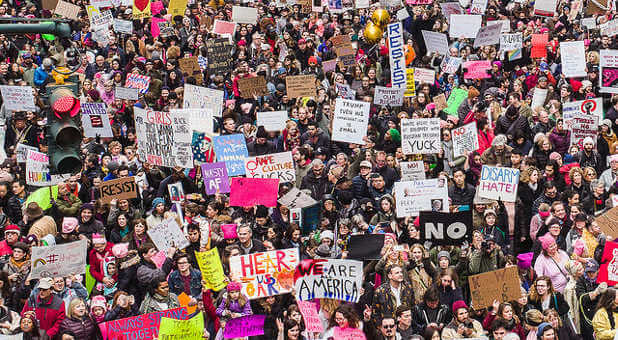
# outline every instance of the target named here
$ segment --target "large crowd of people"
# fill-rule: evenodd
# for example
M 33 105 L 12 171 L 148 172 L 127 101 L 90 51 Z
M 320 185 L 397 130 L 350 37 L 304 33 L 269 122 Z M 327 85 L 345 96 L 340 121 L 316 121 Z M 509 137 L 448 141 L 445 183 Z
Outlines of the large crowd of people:
M 342 330 L 356 327 L 369 340 L 490 338 L 495 339 L 585 339 L 611 340 L 618 337 L 618 289 L 611 284 L 614 270 L 603 249 L 614 240 L 605 215 L 616 205 L 618 190 L 618 95 L 600 92 L 600 52 L 617 46 L 611 30 L 602 29 L 617 15 L 613 1 L 553 1 L 554 15 L 537 16 L 534 1 L 458 1 L 464 15 L 482 8 L 482 27 L 502 19 L 510 33 L 522 33 L 523 44 L 515 61 L 497 45 L 475 46 L 472 39 L 450 35 L 444 3 L 436 1 L 325 2 L 269 1 L 189 1 L 183 15 L 168 15 L 169 1 L 151 2 L 153 16 L 133 20 L 138 1 L 108 1 L 113 18 L 132 22 L 132 34 L 118 33 L 110 25 L 103 37 L 92 29 L 88 1 L 68 0 L 81 9 L 70 21 L 71 39 L 45 34 L 0 34 L 0 85 L 32 87 L 36 109 L 10 110 L 3 104 L 0 111 L 4 148 L 0 148 L 0 336 L 21 335 L 25 339 L 103 339 L 102 323 L 180 307 L 179 294 L 190 297 L 188 305 L 204 313 L 204 338 L 223 339 L 226 322 L 245 315 L 266 315 L 262 334 L 250 339 L 348 339 Z M 196 155 L 193 168 L 157 166 L 140 156 L 135 109 L 162 111 L 182 109 L 186 84 L 221 90 L 224 98 L 212 123 L 214 135 L 242 135 L 250 157 L 291 151 L 296 181 L 279 180 L 279 198 L 295 188 L 317 200 L 317 223 L 311 227 L 291 215 L 289 206 L 230 206 L 230 193 L 207 194 L 200 164 L 216 160 L 210 152 Z M 297 248 L 301 259 L 348 259 L 350 236 L 382 233 L 387 235 L 380 259 L 364 260 L 363 284 L 357 304 L 328 298 L 315 300 L 323 333 L 309 332 L 293 292 L 250 300 L 242 291 L 242 282 L 231 276 L 230 257 L 272 250 Z M 24 145 L 48 153 L 49 88 L 57 83 L 61 66 L 75 69 L 75 95 L 83 103 L 104 103 L 114 137 L 82 137 L 82 171 L 64 177 L 47 203 L 31 196 L 39 188 L 27 184 L 25 163 L 18 161 L 18 149 Z M 394 184 L 402 181 L 401 162 L 422 161 L 425 179 L 442 178 L 447 184 L 449 213 L 471 211 L 470 238 L 457 246 L 426 243 L 418 217 L 398 215 Z M 416 82 L 415 93 L 397 107 L 374 105 L 375 86 L 391 87 L 388 34 L 364 29 L 373 24 L 371 15 L 379 9 L 388 9 L 390 22 L 402 22 L 406 67 L 435 71 L 432 82 Z M 31 278 L 31 248 L 56 246 L 87 239 L 88 276 L 82 272 L 64 277 Z M 468 280 L 470 276 L 510 267 L 517 268 L 521 293 L 514 301 L 497 300 L 485 308 L 474 307 Z M 333 140 L 335 104 L 342 97 L 371 104 L 364 145 Z M 439 118 L 442 151 L 432 154 L 403 154 L 401 120 Z M 600 97 L 603 109 L 596 136 L 574 143 L 562 109 L 566 103 Z M 484 165 L 517 169 L 520 173 L 515 202 L 497 201 L 480 196 L 477 189 Z M 0 18 L 54 18 L 55 1 L 4 0 L 0 5 Z M 214 292 L 204 279 L 194 252 L 217 248 L 226 278 L 226 288 Z M 158 249 L 147 231 L 174 217 L 190 244 L 183 249 Z M 584 41 L 586 76 L 566 78 L 559 43 Z M 99 188 L 107 181 L 131 176 L 138 180 L 137 198 L 102 201 Z M 236 25 L 232 34 L 215 34 L 214 21 L 232 22 L 233 6 L 257 7 L 257 23 Z M 472 122 L 477 127 L 478 149 L 455 156 L 452 130 Z M 486 78 L 470 79 L 463 67 L 446 74 L 445 58 L 492 62 Z M 286 76 L 315 75 L 316 97 L 292 98 L 287 94 Z M 148 87 L 135 101 L 114 97 L 131 73 L 151 78 Z M 282 131 L 269 131 L 257 124 L 256 112 L 287 111 L 288 118 Z M 240 93 L 239 80 L 257 76 L 266 79 L 266 94 L 248 98 Z M 448 34 L 448 56 L 429 49 L 422 30 Z M 331 38 L 348 36 L 355 63 L 327 63 L 340 57 Z M 224 37 L 232 44 L 228 61 L 209 57 L 207 42 Z M 436 97 L 444 93 L 445 100 L 458 88 L 468 92 L 454 114 L 448 114 Z M 179 60 L 197 55 L 200 70 L 192 75 L 182 71 Z M 533 34 L 547 34 L 549 38 L 541 57 L 533 49 Z M 168 184 L 180 184 L 186 197 L 180 204 L 169 196 Z M 221 225 L 237 224 L 236 236 L 225 238 Z M 212 73 L 209 63 L 230 64 L 228 71 Z M 597 280 L 600 271 L 609 264 L 610 279 Z M 547 92 L 545 100 L 533 103 L 536 92 Z M 165 35 L 151 27 L 166 21 Z M 77 46 L 78 56 L 65 53 Z

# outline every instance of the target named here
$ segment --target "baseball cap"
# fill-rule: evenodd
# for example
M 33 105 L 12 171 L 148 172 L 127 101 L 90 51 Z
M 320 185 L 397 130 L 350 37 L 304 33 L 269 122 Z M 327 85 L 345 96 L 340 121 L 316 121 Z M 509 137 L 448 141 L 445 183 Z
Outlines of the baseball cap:
M 53 283 L 53 282 L 52 278 L 43 278 L 39 280 L 39 282 L 38 287 L 41 289 L 49 289 L 52 287 Z

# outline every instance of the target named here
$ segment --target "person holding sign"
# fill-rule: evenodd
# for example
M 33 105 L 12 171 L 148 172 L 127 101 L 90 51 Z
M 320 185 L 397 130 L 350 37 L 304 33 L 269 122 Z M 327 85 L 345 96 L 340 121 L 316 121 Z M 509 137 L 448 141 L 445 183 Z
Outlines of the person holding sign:
M 238 282 L 230 282 L 227 286 L 227 293 L 217 308 L 216 312 L 219 317 L 236 318 L 253 314 L 248 298 L 241 293 L 242 284 Z

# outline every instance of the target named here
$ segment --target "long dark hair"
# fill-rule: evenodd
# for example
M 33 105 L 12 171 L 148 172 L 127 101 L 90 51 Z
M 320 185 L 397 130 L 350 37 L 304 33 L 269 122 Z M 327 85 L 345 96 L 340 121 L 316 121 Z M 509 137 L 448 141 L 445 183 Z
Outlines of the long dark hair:
M 611 317 L 611 313 L 615 308 L 614 309 L 614 304 L 616 296 L 616 292 L 617 292 L 615 288 L 607 288 L 607 290 L 601 295 L 599 300 L 597 304 L 597 311 L 603 308 L 607 311 L 608 315 L 608 317 Z
M 358 316 L 352 307 L 348 305 L 339 305 L 332 314 L 329 320 L 329 328 L 333 327 L 338 326 L 337 322 L 335 320 L 336 313 L 341 313 L 347 319 L 349 327 L 356 328 L 359 326 L 359 321 L 360 321 Z

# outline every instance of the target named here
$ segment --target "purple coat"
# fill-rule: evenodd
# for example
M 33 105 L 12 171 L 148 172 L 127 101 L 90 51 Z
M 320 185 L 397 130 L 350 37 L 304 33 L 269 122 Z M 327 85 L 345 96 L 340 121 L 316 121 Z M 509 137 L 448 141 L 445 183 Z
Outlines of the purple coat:
M 554 127 L 549 135 L 549 139 L 553 146 L 553 150 L 563 155 L 566 154 L 570 145 L 570 131 L 564 129 L 563 133 L 559 133 L 555 127 Z
M 217 315 L 221 317 L 226 309 L 233 313 L 239 313 L 243 316 L 252 315 L 252 310 L 249 301 L 248 301 L 241 307 L 238 301 L 234 301 L 230 302 L 229 307 L 226 308 L 226 303 L 227 297 L 224 297 L 220 304 L 216 310 Z

